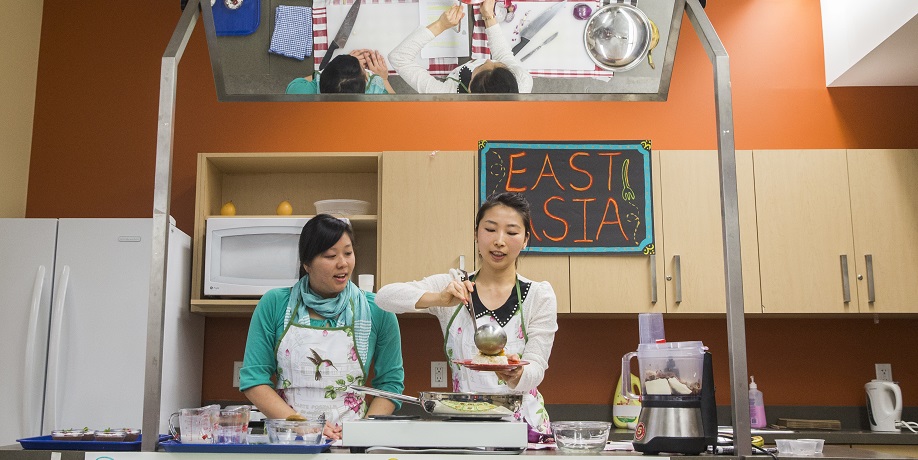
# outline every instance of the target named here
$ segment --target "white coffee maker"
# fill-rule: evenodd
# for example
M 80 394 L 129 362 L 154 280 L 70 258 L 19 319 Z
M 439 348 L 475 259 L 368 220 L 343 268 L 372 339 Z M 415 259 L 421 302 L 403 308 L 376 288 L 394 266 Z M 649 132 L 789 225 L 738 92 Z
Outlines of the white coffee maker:
M 900 429 L 898 425 L 901 420 L 902 408 L 902 396 L 900 387 L 895 382 L 879 380 L 873 380 L 864 385 L 867 396 L 867 408 L 869 425 L 872 431 L 885 432 L 899 432 Z

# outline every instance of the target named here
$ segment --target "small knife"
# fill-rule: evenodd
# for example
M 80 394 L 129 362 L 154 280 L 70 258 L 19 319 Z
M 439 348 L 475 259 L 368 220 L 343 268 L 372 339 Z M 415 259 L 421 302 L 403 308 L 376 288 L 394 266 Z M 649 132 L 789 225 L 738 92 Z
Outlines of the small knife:
M 549 43 L 558 36 L 558 32 L 555 32 L 534 49 L 519 60 L 525 61 L 542 47 Z
M 517 45 L 513 47 L 512 52 L 515 55 L 524 48 L 535 35 L 559 12 L 565 7 L 567 0 L 560 1 L 538 16 L 520 31 L 520 41 Z
M 333 40 L 329 43 L 329 47 L 320 64 L 319 71 L 323 70 L 330 61 L 336 49 L 344 47 L 356 21 L 359 10 L 361 4 L 361 0 L 354 0 L 354 4 L 350 8 L 347 13 L 341 26 Z

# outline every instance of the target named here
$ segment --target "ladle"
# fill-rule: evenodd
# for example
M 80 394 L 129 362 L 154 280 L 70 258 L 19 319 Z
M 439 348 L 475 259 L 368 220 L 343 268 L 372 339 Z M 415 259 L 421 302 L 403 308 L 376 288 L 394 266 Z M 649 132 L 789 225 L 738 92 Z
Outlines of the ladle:
M 502 328 L 492 323 L 488 323 L 478 326 L 476 316 L 472 302 L 467 304 L 472 320 L 474 329 L 475 327 L 474 342 L 481 353 L 485 355 L 498 355 L 504 348 L 507 342 L 507 334 Z M 465 281 L 469 279 L 466 271 L 459 269 L 462 274 L 461 281 Z

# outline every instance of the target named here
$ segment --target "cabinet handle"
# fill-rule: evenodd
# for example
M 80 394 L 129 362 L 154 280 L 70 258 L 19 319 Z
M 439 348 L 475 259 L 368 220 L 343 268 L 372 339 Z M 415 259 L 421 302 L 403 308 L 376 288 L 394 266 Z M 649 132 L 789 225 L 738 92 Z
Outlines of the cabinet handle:
M 841 275 L 842 279 L 843 299 L 843 303 L 849 303 L 851 300 L 848 270 L 847 255 L 840 255 Z
M 681 273 L 681 260 L 679 255 L 674 255 L 673 259 L 674 265 L 675 291 L 675 303 L 682 303 Z
M 658 298 L 657 291 L 657 282 L 656 263 L 656 259 L 655 254 L 650 254 L 650 271 L 651 293 L 651 303 L 653 304 L 657 303 Z
M 873 270 L 873 265 L 872 254 L 865 254 L 865 261 L 867 277 L 868 298 L 868 302 L 871 303 L 875 302 L 875 288 Z

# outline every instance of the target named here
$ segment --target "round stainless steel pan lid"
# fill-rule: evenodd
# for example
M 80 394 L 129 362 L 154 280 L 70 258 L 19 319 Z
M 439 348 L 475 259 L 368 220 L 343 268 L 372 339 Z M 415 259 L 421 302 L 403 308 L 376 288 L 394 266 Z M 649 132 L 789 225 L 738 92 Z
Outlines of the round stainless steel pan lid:
M 651 39 L 651 27 L 649 19 L 643 11 L 629 4 L 609 4 L 596 11 L 589 19 L 584 30 L 584 44 L 588 55 L 595 64 L 603 69 L 615 71 L 626 71 L 635 67 L 642 62 L 648 51 Z

